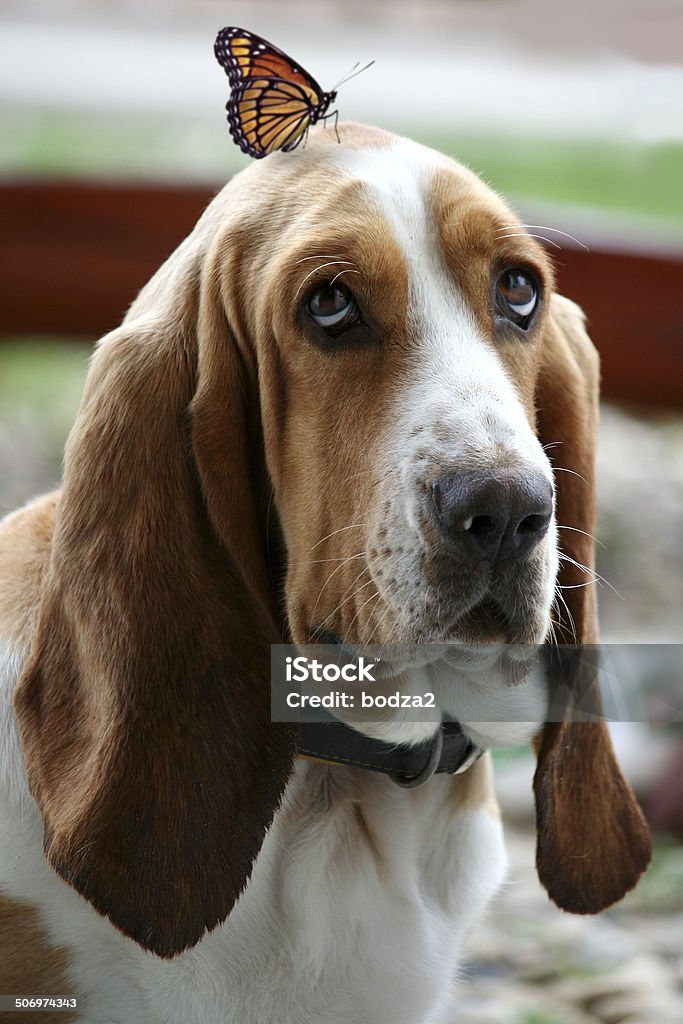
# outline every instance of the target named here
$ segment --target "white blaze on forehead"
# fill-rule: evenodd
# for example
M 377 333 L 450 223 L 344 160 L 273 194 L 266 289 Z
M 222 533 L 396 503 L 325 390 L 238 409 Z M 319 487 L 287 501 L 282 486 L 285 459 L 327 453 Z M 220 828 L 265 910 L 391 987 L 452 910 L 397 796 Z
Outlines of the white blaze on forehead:
M 519 426 L 528 437 L 530 430 L 516 390 L 494 350 L 485 340 L 474 315 L 444 259 L 430 194 L 437 170 L 450 170 L 468 178 L 484 203 L 489 196 L 492 205 L 501 203 L 477 178 L 442 155 L 410 141 L 399 139 L 390 146 L 375 149 L 341 150 L 337 156 L 338 164 L 356 180 L 365 182 L 383 214 L 387 227 L 404 255 L 409 281 L 409 321 L 419 345 L 416 356 L 413 393 L 416 401 L 445 399 L 468 407 L 473 435 L 485 423 L 488 443 L 492 442 L 489 411 L 492 404 L 505 406 L 504 420 L 508 426 Z
M 409 141 L 398 139 L 391 145 L 384 148 L 339 150 L 338 161 L 353 179 L 367 184 L 372 195 L 380 207 L 392 234 L 405 256 L 413 287 L 426 271 L 446 273 L 440 257 L 437 233 L 429 207 L 429 188 L 434 173 L 438 168 L 447 169 L 451 162 L 439 154 Z M 429 258 L 433 266 L 424 268 L 424 258 Z

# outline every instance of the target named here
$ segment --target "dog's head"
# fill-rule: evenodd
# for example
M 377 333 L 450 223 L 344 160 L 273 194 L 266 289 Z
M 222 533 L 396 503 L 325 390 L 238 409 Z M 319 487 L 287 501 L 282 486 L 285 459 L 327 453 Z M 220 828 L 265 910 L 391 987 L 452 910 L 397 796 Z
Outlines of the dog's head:
M 581 643 L 595 641 L 594 599 L 583 572 L 591 567 L 598 362 L 575 306 L 555 294 L 549 259 L 502 201 L 462 166 L 430 150 L 375 130 L 348 125 L 339 146 L 333 133 L 318 131 L 304 150 L 272 156 L 239 174 L 212 203 L 195 230 L 141 293 L 121 327 L 100 342 L 68 449 L 54 545 L 34 643 L 16 697 L 29 779 L 44 818 L 46 853 L 53 867 L 123 931 L 162 956 L 180 952 L 228 914 L 246 880 L 290 771 L 295 745 L 291 729 L 269 722 L 269 644 L 293 641 L 539 643 L 548 635 L 558 572 L 558 535 L 567 615 L 556 627 Z M 555 900 L 569 909 L 594 911 L 617 899 L 634 883 L 648 858 L 642 820 L 614 762 L 604 725 L 574 725 L 568 720 L 546 727 L 538 749 L 539 869 Z M 577 828 L 599 836 L 589 859 L 568 863 L 565 833 Z
M 541 247 L 531 239 L 503 203 L 463 167 L 413 143 L 362 134 L 356 148 L 325 145 L 327 172 L 320 180 L 320 144 L 290 169 L 306 207 L 295 221 L 286 207 L 287 244 L 273 253 L 254 224 L 251 235 L 257 261 L 267 251 L 259 309 L 247 308 L 259 364 L 269 366 L 283 381 L 264 418 L 267 457 L 287 550 L 287 615 L 293 638 L 300 643 L 330 632 L 349 642 L 503 640 L 520 643 L 540 643 L 547 631 L 557 569 L 553 474 L 537 432 L 537 378 L 554 305 L 552 271 Z

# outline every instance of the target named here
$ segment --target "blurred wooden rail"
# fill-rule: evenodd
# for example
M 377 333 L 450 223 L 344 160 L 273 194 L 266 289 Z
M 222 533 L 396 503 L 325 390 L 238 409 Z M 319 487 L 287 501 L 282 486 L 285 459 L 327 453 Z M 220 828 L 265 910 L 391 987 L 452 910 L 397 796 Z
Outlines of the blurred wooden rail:
M 210 188 L 190 185 L 0 182 L 0 336 L 37 334 L 97 336 L 116 325 L 138 290 L 189 231 L 212 195 Z M 581 304 L 588 315 L 590 332 L 602 354 L 604 395 L 610 399 L 683 409 L 683 255 L 646 255 L 637 251 L 616 251 L 594 245 L 589 253 L 568 247 L 554 253 L 561 290 Z

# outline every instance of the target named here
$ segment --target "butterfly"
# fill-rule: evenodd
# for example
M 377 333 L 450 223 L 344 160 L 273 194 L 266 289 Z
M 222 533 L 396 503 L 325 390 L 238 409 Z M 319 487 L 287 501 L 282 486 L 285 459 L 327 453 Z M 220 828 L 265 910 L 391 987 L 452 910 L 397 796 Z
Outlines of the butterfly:
M 329 108 L 336 98 L 338 86 L 328 92 L 323 91 L 314 78 L 283 52 L 257 35 L 238 27 L 226 27 L 219 31 L 214 46 L 215 57 L 230 79 L 231 94 L 226 107 L 231 135 L 242 151 L 257 159 L 279 150 L 287 152 L 296 148 L 305 136 L 310 126 L 331 116 L 339 117 L 336 111 L 328 115 Z

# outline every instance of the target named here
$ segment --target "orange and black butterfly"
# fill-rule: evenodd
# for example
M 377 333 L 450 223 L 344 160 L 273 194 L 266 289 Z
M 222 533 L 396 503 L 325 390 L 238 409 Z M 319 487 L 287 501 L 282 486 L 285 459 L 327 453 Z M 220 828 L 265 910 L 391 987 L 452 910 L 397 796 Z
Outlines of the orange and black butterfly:
M 326 93 L 311 76 L 288 56 L 265 40 L 241 28 L 227 27 L 219 31 L 214 46 L 215 57 L 227 73 L 232 91 L 226 107 L 231 135 L 242 151 L 257 159 L 279 150 L 290 151 L 298 146 L 310 126 L 327 117 L 339 115 L 326 113 L 337 95 L 336 88 Z

